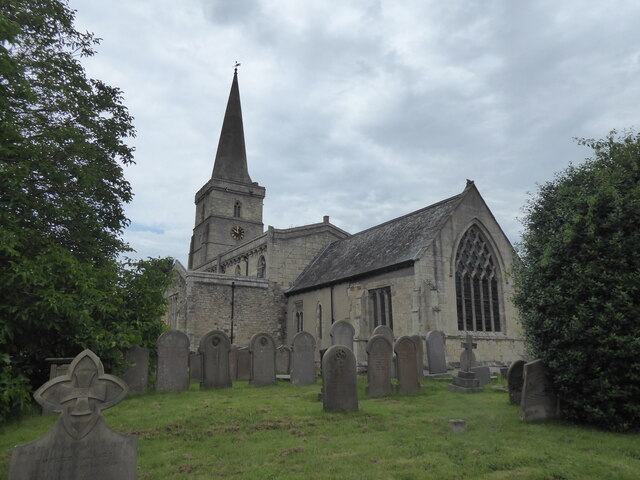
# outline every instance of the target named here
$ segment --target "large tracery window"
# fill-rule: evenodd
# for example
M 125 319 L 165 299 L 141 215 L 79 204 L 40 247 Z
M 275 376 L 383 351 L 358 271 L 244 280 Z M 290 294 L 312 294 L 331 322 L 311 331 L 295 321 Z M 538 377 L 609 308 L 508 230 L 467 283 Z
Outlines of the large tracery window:
M 455 273 L 458 329 L 473 331 L 501 331 L 498 284 L 498 268 L 490 252 L 486 239 L 478 227 L 472 226 L 465 233 L 462 238 L 456 254 Z

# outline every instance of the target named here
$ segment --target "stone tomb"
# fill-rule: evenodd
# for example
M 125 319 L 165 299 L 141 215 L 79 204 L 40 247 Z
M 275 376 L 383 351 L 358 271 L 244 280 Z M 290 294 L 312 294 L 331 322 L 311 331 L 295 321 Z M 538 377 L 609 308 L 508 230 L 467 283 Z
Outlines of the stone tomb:
M 161 391 L 184 391 L 189 389 L 189 339 L 185 333 L 175 330 L 165 332 L 160 335 L 157 341 L 157 354 L 158 356 L 156 390 Z
M 147 388 L 149 367 L 149 353 L 146 347 L 135 346 L 128 349 L 125 353 L 125 359 L 129 364 L 122 377 L 129 389 L 129 394 L 140 394 L 146 392 Z
M 292 364 L 290 381 L 294 385 L 311 385 L 316 383 L 315 350 L 316 344 L 315 339 L 310 333 L 302 331 L 296 334 L 293 339 L 292 360 Z
M 507 379 L 510 404 L 520 405 L 522 396 L 522 392 L 524 380 L 524 366 L 526 362 L 522 360 L 514 361 L 509 368 L 507 375 Z
M 334 323 L 331 327 L 330 331 L 331 341 L 332 345 L 343 345 L 347 347 L 353 352 L 353 341 L 355 333 L 355 329 L 350 323 L 343 320 L 341 320 Z
M 285 345 L 279 345 L 276 351 L 276 373 L 279 375 L 287 375 L 291 373 L 291 348 Z
M 9 480 L 45 479 L 50 480 L 132 480 L 136 478 L 137 447 L 137 436 L 116 433 L 105 422 L 100 412 L 118 403 L 127 396 L 128 386 L 117 377 L 105 374 L 101 360 L 91 350 L 85 350 L 74 359 L 70 366 L 68 374 L 48 381 L 34 393 L 34 399 L 45 408 L 61 414 L 57 422 L 50 430 L 37 440 L 14 448 L 10 462 Z
M 439 331 L 429 331 L 426 336 L 426 348 L 428 368 L 430 374 L 440 374 L 447 373 L 447 367 L 445 354 L 444 333 Z
M 452 391 L 462 393 L 472 393 L 480 391 L 480 385 L 475 373 L 469 370 L 476 365 L 475 355 L 473 353 L 473 349 L 477 348 L 477 344 L 473 343 L 471 335 L 467 334 L 466 339 L 467 340 L 460 345 L 464 348 L 460 358 L 460 371 L 458 372 L 458 376 L 453 378 L 452 382 L 449 386 L 449 390 Z
M 416 348 L 416 364 L 418 376 L 418 380 L 424 379 L 424 349 L 422 340 L 419 335 L 413 335 L 409 338 L 411 338 Z
M 408 336 L 404 336 L 399 338 L 395 345 L 396 361 L 396 366 L 398 381 L 398 393 L 403 394 L 415 394 L 419 393 L 420 389 L 416 365 L 416 349 L 414 341 Z
M 479 386 L 483 386 L 489 384 L 491 380 L 491 374 L 489 366 L 477 366 L 475 367 L 471 367 L 470 371 L 475 374 L 479 382 Z
M 368 383 L 366 389 L 366 395 L 369 397 L 378 397 L 391 395 L 392 391 L 391 374 L 392 345 L 386 337 L 382 335 L 373 335 L 368 341 L 366 349 L 367 353 L 368 377 Z
M 208 333 L 200 339 L 199 352 L 202 357 L 202 374 L 201 389 L 218 388 L 230 388 L 232 384 L 229 365 L 229 353 L 231 348 L 231 344 L 229 338 L 224 332 L 215 330 Z
M 251 355 L 251 373 L 250 384 L 257 386 L 269 386 L 276 385 L 276 369 L 275 362 L 276 352 L 275 343 L 271 335 L 264 333 L 257 333 L 251 338 L 249 346 L 249 351 Z
M 337 411 L 341 411 L 358 410 L 356 363 L 355 356 L 351 349 L 344 345 L 334 345 L 325 352 L 322 361 L 323 380 L 322 389 L 322 398 L 324 410 L 328 412 Z
M 521 402 L 521 419 L 525 421 L 534 421 L 550 419 L 558 415 L 559 406 L 557 397 L 553 392 L 546 368 L 541 360 L 537 359 L 524 365 L 524 378 Z

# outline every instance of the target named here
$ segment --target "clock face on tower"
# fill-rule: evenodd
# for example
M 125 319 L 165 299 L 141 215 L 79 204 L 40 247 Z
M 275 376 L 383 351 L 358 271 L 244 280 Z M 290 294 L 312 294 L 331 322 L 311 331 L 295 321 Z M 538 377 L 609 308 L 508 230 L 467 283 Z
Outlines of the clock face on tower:
M 231 233 L 230 231 L 231 237 L 235 240 L 241 240 L 244 236 L 244 232 L 243 228 L 237 225 L 231 228 Z

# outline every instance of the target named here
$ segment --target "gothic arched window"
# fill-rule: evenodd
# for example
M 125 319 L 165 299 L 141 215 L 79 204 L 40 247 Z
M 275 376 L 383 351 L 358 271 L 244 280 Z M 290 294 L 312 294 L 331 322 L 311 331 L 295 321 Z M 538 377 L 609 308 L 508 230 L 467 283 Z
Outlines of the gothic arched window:
M 266 270 L 266 262 L 265 257 L 261 255 L 258 260 L 257 269 L 257 277 L 261 278 L 265 278 Z
M 456 255 L 455 268 L 456 297 L 458 326 L 458 330 L 481 331 L 501 331 L 501 326 L 499 300 L 499 287 L 498 283 L 499 271 L 491 253 L 486 239 L 477 226 L 471 226 L 462 237 Z
M 241 203 L 240 201 L 236 201 L 234 205 L 234 212 L 233 216 L 237 218 L 240 218 L 241 216 Z

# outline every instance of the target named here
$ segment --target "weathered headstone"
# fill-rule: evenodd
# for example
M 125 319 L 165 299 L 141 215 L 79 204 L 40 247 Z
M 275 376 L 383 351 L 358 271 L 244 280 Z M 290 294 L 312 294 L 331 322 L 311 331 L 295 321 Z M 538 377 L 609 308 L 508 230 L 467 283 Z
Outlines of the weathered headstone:
M 418 378 L 416 364 L 416 349 L 415 344 L 409 336 L 404 336 L 399 338 L 395 345 L 396 361 L 396 366 L 398 381 L 398 393 L 403 394 L 415 394 L 420 392 L 420 384 Z
M 546 368 L 541 360 L 537 359 L 524 365 L 524 379 L 521 402 L 521 419 L 525 421 L 533 421 L 550 419 L 558 415 L 558 400 L 556 396 L 552 391 L 551 384 L 547 374 Z
M 483 386 L 489 384 L 491 380 L 490 368 L 487 366 L 477 366 L 475 367 L 471 367 L 470 371 L 475 374 L 479 382 L 479 386 Z
M 271 335 L 264 333 L 257 333 L 251 338 L 249 346 L 249 351 L 251 355 L 251 375 L 250 384 L 257 386 L 269 386 L 276 385 L 275 350 L 276 350 L 275 343 Z
M 202 357 L 202 374 L 201 389 L 216 388 L 230 388 L 232 383 L 229 366 L 229 353 L 231 346 L 229 338 L 223 331 L 211 331 L 202 337 L 199 346 L 199 352 Z
M 106 424 L 100 412 L 120 402 L 128 392 L 126 384 L 118 378 L 104 373 L 102 362 L 92 351 L 86 349 L 73 359 L 68 374 L 48 381 L 34 393 L 34 398 L 45 408 L 60 413 L 60 417 L 51 430 L 35 441 L 13 448 L 8 480 L 28 480 L 35 479 L 58 480 L 111 480 L 115 479 L 132 480 L 136 478 L 137 447 L 137 436 L 119 434 Z
M 293 339 L 292 362 L 291 375 L 290 380 L 293 385 L 311 385 L 316 383 L 315 350 L 316 343 L 314 337 L 310 333 L 302 331 L 296 334 Z
M 349 323 L 343 320 L 341 320 L 336 322 L 331 326 L 330 333 L 332 345 L 343 345 L 348 347 L 353 352 L 353 339 L 355 334 L 355 330 L 353 326 Z
M 419 335 L 413 335 L 409 338 L 411 338 L 416 348 L 416 365 L 418 376 L 418 380 L 424 379 L 424 350 L 422 340 Z
M 394 336 L 393 332 L 391 328 L 385 325 L 378 325 L 373 331 L 372 335 L 381 335 L 385 337 L 389 342 L 392 346 L 392 356 L 390 360 L 390 370 L 392 379 L 397 377 L 396 369 L 396 362 L 395 356 L 393 352 L 394 340 Z
M 507 379 L 510 404 L 520 405 L 522 396 L 522 392 L 524 381 L 524 366 L 526 362 L 523 360 L 514 361 L 509 368 L 507 375 Z
M 200 353 L 190 352 L 189 357 L 189 370 L 190 382 L 195 382 L 202 383 L 202 357 Z
M 286 375 L 291 373 L 291 348 L 284 345 L 279 345 L 276 351 L 276 373 L 280 375 Z
M 447 373 L 447 369 L 445 353 L 444 338 L 444 334 L 439 331 L 429 331 L 426 336 L 426 345 L 428 369 L 430 374 L 438 374 Z
M 189 386 L 189 375 L 188 371 L 189 351 L 189 339 L 185 333 L 175 330 L 167 331 L 160 335 L 157 341 L 157 352 L 158 356 L 157 371 L 156 390 L 161 391 L 181 391 L 188 390 Z
M 368 377 L 368 383 L 366 389 L 366 393 L 368 397 L 378 397 L 390 395 L 392 392 L 391 373 L 392 345 L 386 337 L 382 335 L 373 335 L 368 341 L 366 349 L 367 353 Z
M 461 345 L 464 349 L 460 358 L 460 370 L 462 371 L 469 372 L 471 368 L 477 366 L 477 362 L 473 349 L 477 348 L 477 343 L 474 343 L 471 335 L 467 334 L 465 343 L 463 341 Z
M 333 411 L 354 410 L 358 410 L 356 363 L 355 356 L 351 349 L 344 345 L 333 345 L 326 352 L 322 360 L 323 381 L 322 390 L 322 398 L 324 410 L 329 412 Z
M 128 349 L 125 353 L 125 360 L 129 364 L 122 376 L 122 378 L 128 386 L 130 394 L 140 394 L 146 392 L 147 388 L 149 368 L 149 353 L 146 347 L 135 346 Z

